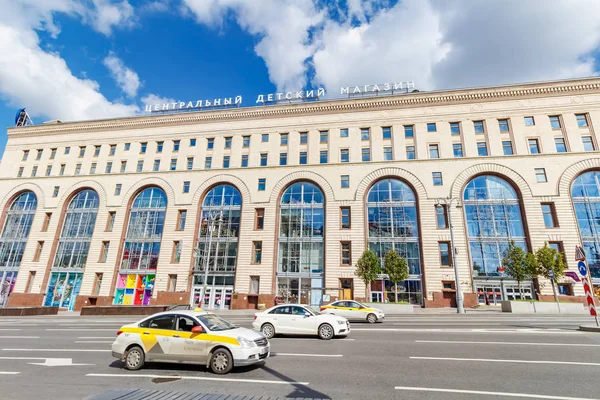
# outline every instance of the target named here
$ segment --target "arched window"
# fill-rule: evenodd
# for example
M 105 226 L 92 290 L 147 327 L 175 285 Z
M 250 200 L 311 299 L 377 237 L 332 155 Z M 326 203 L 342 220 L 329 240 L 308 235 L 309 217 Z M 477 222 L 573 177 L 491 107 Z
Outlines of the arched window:
M 502 260 L 511 241 L 526 250 L 526 241 L 518 196 L 512 185 L 505 180 L 496 176 L 484 175 L 475 178 L 469 182 L 464 191 L 464 207 L 465 211 L 469 246 L 474 277 L 483 277 L 506 276 L 501 267 Z
M 239 191 L 231 185 L 223 184 L 215 187 L 208 192 L 203 200 L 199 231 L 195 253 L 194 296 L 193 303 L 206 308 L 229 308 L 233 292 L 238 246 L 242 199 Z M 204 273 L 208 265 L 207 293 L 203 296 L 204 282 Z M 202 305 L 200 299 L 204 299 Z
M 324 261 L 324 196 L 320 189 L 314 184 L 307 182 L 299 182 L 288 187 L 281 198 L 280 209 L 280 225 L 278 239 L 279 244 L 278 255 L 277 274 L 278 296 L 282 301 L 315 305 L 319 305 L 321 301 L 323 283 Z
M 577 177 L 574 181 L 572 187 L 571 194 L 574 206 L 582 242 L 592 278 L 600 278 L 600 171 L 589 171 Z
M 0 239 L 0 308 L 6 304 L 9 295 L 12 291 L 16 280 L 17 272 L 21 262 L 37 206 L 37 200 L 36 196 L 33 192 L 27 191 L 19 195 L 11 204 L 6 213 L 4 225 Z
M 158 259 L 160 253 L 161 243 L 164 226 L 167 203 L 166 193 L 158 187 L 148 187 L 139 193 L 134 200 L 130 212 L 128 225 L 124 244 L 120 270 L 117 282 L 117 290 L 115 294 L 115 304 L 133 305 L 147 305 L 152 296 Z
M 368 247 L 377 254 L 383 266 L 384 257 L 389 251 L 394 250 L 402 257 L 406 259 L 409 267 L 409 278 L 395 288 L 390 281 L 376 282 L 372 288 L 374 295 L 373 301 L 381 301 L 383 292 L 398 292 L 398 301 L 407 301 L 413 304 L 422 304 L 421 267 L 419 245 L 419 233 L 416 197 L 412 189 L 405 183 L 397 179 L 385 179 L 376 183 L 370 190 L 367 197 L 368 235 Z
M 67 208 L 54 260 L 45 302 L 45 306 L 55 306 L 63 308 L 74 308 L 75 299 L 79 292 L 97 216 L 99 201 L 97 193 L 93 190 L 88 189 L 80 192 L 71 200 Z

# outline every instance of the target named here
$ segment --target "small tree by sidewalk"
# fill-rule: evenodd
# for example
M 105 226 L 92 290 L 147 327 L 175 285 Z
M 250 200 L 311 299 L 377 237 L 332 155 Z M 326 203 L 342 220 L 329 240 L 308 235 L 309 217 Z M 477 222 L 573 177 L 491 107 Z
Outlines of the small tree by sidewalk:
M 376 280 L 381 272 L 380 260 L 375 253 L 371 250 L 365 250 L 359 259 L 357 263 L 355 273 L 365 284 L 367 288 L 367 293 L 370 297 L 370 287 L 372 282 Z
M 532 253 L 526 252 L 520 247 L 515 245 L 514 241 L 511 241 L 503 259 L 502 262 L 507 274 L 517 281 L 520 298 L 523 299 L 523 296 L 521 283 L 526 280 L 530 279 L 535 275 L 537 262 L 534 255 Z
M 559 279 L 564 276 L 566 267 L 562 255 L 555 249 L 549 247 L 547 242 L 543 247 L 538 249 L 535 254 L 536 264 L 534 274 L 538 275 L 550 280 L 552 285 L 554 296 L 557 303 L 558 303 L 558 299 L 556 289 L 556 284 Z
M 409 274 L 407 260 L 399 256 L 395 250 L 391 250 L 385 255 L 384 260 L 384 273 L 388 275 L 390 281 L 394 284 L 395 290 L 395 302 L 398 303 L 397 290 L 397 284 L 407 279 Z

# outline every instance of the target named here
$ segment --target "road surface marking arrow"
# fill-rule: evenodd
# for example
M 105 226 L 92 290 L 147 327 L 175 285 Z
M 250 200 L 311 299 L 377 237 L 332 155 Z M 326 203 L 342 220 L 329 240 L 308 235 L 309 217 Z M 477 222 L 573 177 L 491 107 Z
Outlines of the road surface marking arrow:
M 36 365 L 53 367 L 58 366 L 79 366 L 90 365 L 94 365 L 96 364 L 91 364 L 73 363 L 71 358 L 46 358 L 44 363 L 29 363 L 27 364 Z

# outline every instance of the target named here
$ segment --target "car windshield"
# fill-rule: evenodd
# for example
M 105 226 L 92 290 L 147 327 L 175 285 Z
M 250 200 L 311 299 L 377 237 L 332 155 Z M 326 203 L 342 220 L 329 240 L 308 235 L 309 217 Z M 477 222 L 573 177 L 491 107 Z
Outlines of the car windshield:
M 202 314 L 195 316 L 211 331 L 222 331 L 236 328 L 234 325 L 222 318 L 214 314 Z
M 317 308 L 309 306 L 304 307 L 309 310 L 309 311 L 315 315 L 319 315 L 321 314 L 319 310 Z

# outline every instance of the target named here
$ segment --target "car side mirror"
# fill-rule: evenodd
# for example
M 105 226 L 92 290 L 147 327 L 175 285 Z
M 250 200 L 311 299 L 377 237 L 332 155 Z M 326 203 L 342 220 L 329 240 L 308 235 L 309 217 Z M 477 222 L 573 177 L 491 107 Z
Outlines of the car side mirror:
M 195 334 L 199 334 L 203 333 L 203 328 L 200 326 L 196 326 L 192 328 L 191 332 Z
M 310 313 L 306 312 L 304 315 L 305 318 L 309 317 L 312 315 Z

